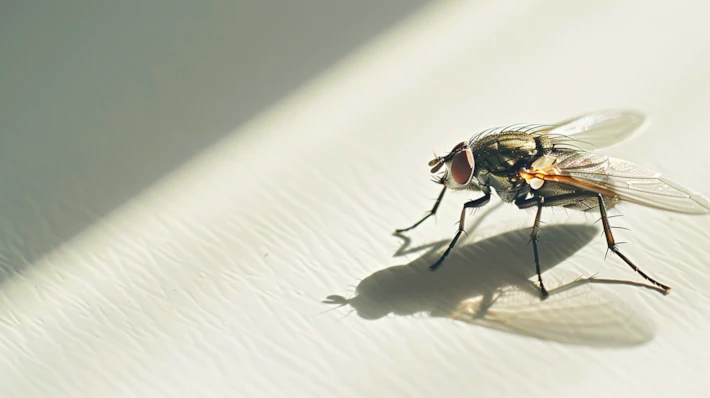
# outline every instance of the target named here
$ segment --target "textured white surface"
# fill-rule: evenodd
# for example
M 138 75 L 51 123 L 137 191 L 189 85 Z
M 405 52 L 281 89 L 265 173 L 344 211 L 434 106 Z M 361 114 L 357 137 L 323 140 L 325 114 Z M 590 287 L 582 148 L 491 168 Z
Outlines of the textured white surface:
M 442 151 L 483 128 L 519 122 L 548 123 L 600 108 L 633 107 L 650 114 L 654 122 L 645 134 L 607 153 L 646 165 L 709 195 L 710 177 L 705 169 L 710 119 L 710 30 L 705 26 L 708 7 L 700 1 L 653 5 L 643 1 L 505 3 L 501 2 L 440 3 L 424 9 L 365 46 L 54 250 L 36 256 L 32 244 L 40 224 L 48 237 L 63 219 L 65 203 L 42 204 L 42 187 L 8 194 L 11 200 L 36 203 L 41 210 L 16 220 L 5 205 L 2 245 L 4 268 L 0 314 L 0 396 L 310 396 L 702 396 L 708 388 L 710 281 L 708 274 L 710 219 L 665 213 L 628 205 L 612 223 L 633 229 L 616 231 L 626 253 L 652 275 L 674 288 L 668 297 L 635 284 L 581 284 L 540 303 L 524 282 L 534 274 L 531 249 L 525 245 L 532 214 L 496 204 L 469 217 L 468 235 L 438 273 L 427 273 L 426 267 L 452 235 L 465 194 L 448 195 L 437 217 L 410 234 L 407 243 L 391 235 L 393 228 L 409 225 L 429 207 L 439 188 L 427 181 L 432 148 Z M 544 214 L 543 257 L 549 285 L 570 283 L 580 276 L 636 282 L 642 281 L 615 257 L 603 261 L 605 246 L 593 217 L 550 210 Z M 47 149 L 38 164 L 56 165 L 62 162 L 39 139 L 36 147 Z M 351 299 L 338 309 L 321 301 L 337 294 Z M 483 318 L 472 315 L 492 297 L 497 297 Z M 8 180 L 22 178 L 21 167 L 3 170 Z M 35 226 L 29 235 L 22 225 Z

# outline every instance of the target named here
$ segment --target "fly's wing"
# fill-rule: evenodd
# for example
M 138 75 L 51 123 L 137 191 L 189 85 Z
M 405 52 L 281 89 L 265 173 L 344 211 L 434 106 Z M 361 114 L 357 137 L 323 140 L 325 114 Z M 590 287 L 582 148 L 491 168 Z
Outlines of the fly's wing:
M 547 175 L 545 179 L 554 180 L 603 194 L 613 194 L 622 200 L 669 211 L 691 214 L 705 214 L 710 213 L 710 201 L 704 196 L 661 176 L 661 174 L 631 162 L 594 153 L 578 151 L 564 151 L 556 154 L 554 163 L 539 172 Z
M 628 139 L 641 132 L 646 119 L 643 114 L 632 110 L 604 110 L 583 115 L 562 122 L 551 128 L 537 131 L 537 133 L 548 135 L 555 146 L 559 148 L 565 147 L 587 151 L 612 146 Z

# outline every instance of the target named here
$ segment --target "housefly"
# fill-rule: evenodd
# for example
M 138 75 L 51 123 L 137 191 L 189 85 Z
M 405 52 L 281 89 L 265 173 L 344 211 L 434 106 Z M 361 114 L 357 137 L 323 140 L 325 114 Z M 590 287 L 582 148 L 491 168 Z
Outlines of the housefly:
M 456 144 L 450 152 L 428 162 L 435 181 L 444 186 L 432 209 L 420 220 L 410 227 L 396 230 L 398 234 L 411 230 L 436 213 L 446 190 L 471 190 L 481 192 L 482 196 L 463 204 L 458 230 L 445 252 L 429 269 L 435 270 L 444 262 L 464 230 L 465 213 L 467 209 L 482 207 L 488 203 L 493 190 L 504 202 L 513 203 L 520 209 L 537 208 L 531 235 L 537 277 L 543 298 L 548 295 L 542 280 L 538 247 L 541 214 L 544 207 L 562 207 L 576 210 L 599 212 L 608 248 L 645 279 L 668 294 L 672 288 L 657 281 L 645 273 L 620 251 L 613 236 L 606 211 L 620 202 L 630 202 L 649 207 L 685 214 L 710 214 L 710 201 L 705 197 L 646 168 L 630 162 L 596 153 L 591 150 L 610 146 L 630 138 L 645 122 L 644 114 L 628 110 L 607 110 L 579 116 L 553 125 L 517 125 L 486 130 L 468 140 Z

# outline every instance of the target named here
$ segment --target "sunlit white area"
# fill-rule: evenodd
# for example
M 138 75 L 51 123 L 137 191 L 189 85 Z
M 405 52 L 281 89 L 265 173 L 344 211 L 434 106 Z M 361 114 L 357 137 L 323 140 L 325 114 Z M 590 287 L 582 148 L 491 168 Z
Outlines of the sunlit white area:
M 636 0 L 581 2 L 352 2 L 307 1 L 299 5 L 268 5 L 258 2 L 128 2 L 112 5 L 78 1 L 43 5 L 12 2 L 0 6 L 0 184 L 0 397 L 493 397 L 704 396 L 710 388 L 710 348 L 706 345 L 710 322 L 710 216 L 676 214 L 624 203 L 609 213 L 623 252 L 648 273 L 674 289 L 665 297 L 615 256 L 608 254 L 598 215 L 544 208 L 539 257 L 551 297 L 540 301 L 529 235 L 535 214 L 494 198 L 489 205 L 467 215 L 466 232 L 438 272 L 427 271 L 455 234 L 463 202 L 477 198 L 477 192 L 447 193 L 436 215 L 405 236 L 393 236 L 394 229 L 409 226 L 430 209 L 439 192 L 426 163 L 486 128 L 521 123 L 553 123 L 599 109 L 630 108 L 644 112 L 650 121 L 643 134 L 602 153 L 639 163 L 703 194 L 710 195 L 710 176 L 705 169 L 710 127 L 710 29 L 706 21 L 710 6 L 700 1 L 651 2 Z

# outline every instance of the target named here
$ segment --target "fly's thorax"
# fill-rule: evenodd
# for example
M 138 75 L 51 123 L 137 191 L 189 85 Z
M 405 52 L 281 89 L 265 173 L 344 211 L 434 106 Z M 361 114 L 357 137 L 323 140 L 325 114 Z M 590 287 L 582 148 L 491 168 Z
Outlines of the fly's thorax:
M 538 136 L 527 134 L 523 132 L 503 132 L 481 138 L 472 145 L 472 149 L 475 163 L 481 168 L 487 169 L 491 172 L 499 172 L 510 171 L 521 164 L 530 163 L 536 158 L 550 152 L 554 146 L 547 136 Z
M 530 187 L 525 180 L 515 173 L 505 172 L 493 172 L 483 169 L 476 172 L 476 179 L 481 190 L 487 190 L 493 189 L 504 202 L 511 202 L 522 196 L 526 196 L 530 191 Z
M 488 182 L 489 186 L 493 188 L 501 199 L 506 202 L 510 202 L 516 198 L 518 189 L 512 180 L 510 176 L 506 175 L 500 175 L 496 173 L 490 173 L 489 175 Z
M 476 169 L 474 175 L 474 179 L 481 188 L 493 188 L 503 201 L 509 202 L 527 194 L 531 188 L 526 181 L 520 177 L 519 172 L 520 168 L 526 168 L 537 159 L 551 152 L 553 145 L 547 136 L 537 136 L 519 132 L 503 132 L 481 138 L 472 145 L 472 150 Z

